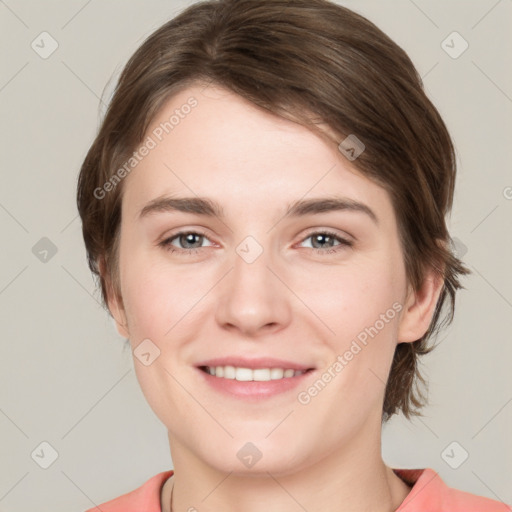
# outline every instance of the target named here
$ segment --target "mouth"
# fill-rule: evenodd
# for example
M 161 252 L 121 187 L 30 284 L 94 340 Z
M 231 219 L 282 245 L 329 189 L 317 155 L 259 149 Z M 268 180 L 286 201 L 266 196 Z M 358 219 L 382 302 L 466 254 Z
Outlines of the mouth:
M 306 379 L 310 379 L 310 374 L 315 373 L 315 368 L 284 361 L 261 358 L 257 360 L 231 358 L 229 359 L 205 361 L 196 367 L 202 383 L 215 392 L 225 397 L 243 400 L 256 401 L 269 398 L 289 392 L 300 386 L 304 386 Z
M 290 368 L 249 368 L 226 365 L 227 366 L 200 366 L 199 369 L 213 377 L 231 380 L 235 380 L 241 382 L 266 382 L 291 378 L 300 376 L 314 370 L 310 368 L 303 370 L 297 370 Z

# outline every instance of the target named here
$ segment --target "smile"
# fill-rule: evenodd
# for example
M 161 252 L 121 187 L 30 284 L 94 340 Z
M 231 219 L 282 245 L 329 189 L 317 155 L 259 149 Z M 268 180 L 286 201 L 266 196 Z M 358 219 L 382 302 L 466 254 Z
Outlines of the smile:
M 215 377 L 220 378 L 240 381 L 242 382 L 257 381 L 261 382 L 291 378 L 302 375 L 310 370 L 299 370 L 280 368 L 258 368 L 254 369 L 241 367 L 236 367 L 227 365 L 229 366 L 204 366 L 199 369 Z

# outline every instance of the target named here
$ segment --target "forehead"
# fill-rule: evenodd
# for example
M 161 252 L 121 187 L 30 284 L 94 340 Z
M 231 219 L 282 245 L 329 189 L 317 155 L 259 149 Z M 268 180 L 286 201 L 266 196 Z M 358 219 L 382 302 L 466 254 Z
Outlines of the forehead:
M 262 211 L 288 204 L 301 198 L 336 194 L 372 205 L 372 209 L 380 209 L 383 217 L 393 215 L 390 201 L 386 191 L 356 170 L 334 144 L 330 144 L 303 126 L 261 110 L 236 94 L 218 87 L 198 86 L 187 87 L 167 100 L 148 128 L 142 145 L 152 146 L 126 178 L 123 202 L 123 209 L 132 219 L 148 201 L 166 194 L 209 197 L 222 204 L 228 216 L 231 204 Z

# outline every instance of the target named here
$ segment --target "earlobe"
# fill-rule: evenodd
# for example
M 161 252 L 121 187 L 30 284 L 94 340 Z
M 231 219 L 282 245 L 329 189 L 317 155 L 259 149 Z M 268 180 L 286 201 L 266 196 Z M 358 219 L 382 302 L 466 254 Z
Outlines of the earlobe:
M 122 302 L 122 300 L 115 291 L 110 278 L 106 271 L 105 265 L 102 259 L 99 264 L 101 276 L 103 277 L 107 293 L 107 298 L 108 308 L 117 328 L 118 333 L 124 338 L 129 338 L 129 334 L 126 316 Z
M 398 343 L 407 342 L 413 342 L 421 338 L 427 332 L 436 308 L 437 303 L 444 284 L 443 278 L 432 269 L 426 276 L 420 289 L 415 292 L 409 285 L 408 293 L 404 310 L 400 320 L 398 335 Z
M 122 338 L 130 338 L 127 325 L 126 316 L 123 308 L 120 304 L 120 299 L 114 294 L 115 298 L 111 299 L 111 294 L 109 291 L 109 298 L 108 303 L 111 314 L 115 322 L 117 330 Z

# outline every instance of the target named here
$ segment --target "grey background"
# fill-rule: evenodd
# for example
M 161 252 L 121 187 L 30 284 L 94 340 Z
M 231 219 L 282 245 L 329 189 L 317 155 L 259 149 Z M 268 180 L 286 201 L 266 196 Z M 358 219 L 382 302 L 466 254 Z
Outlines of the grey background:
M 0 196 L 0 225 L 2 237 L 0 276 L 1 346 L 0 375 L 0 511 L 81 511 L 138 487 L 156 473 L 172 468 L 165 429 L 146 403 L 135 378 L 131 356 L 102 307 L 87 265 L 75 200 L 77 171 L 95 134 L 103 107 L 100 98 L 107 102 L 116 75 L 144 38 L 191 1 L 70 1 L 0 0 L 0 94 L 2 154 Z M 424 362 L 430 382 L 430 402 L 424 418 L 409 422 L 397 416 L 383 429 L 384 460 L 393 467 L 433 467 L 449 486 L 512 503 L 512 383 L 510 365 L 512 358 L 512 226 L 511 119 L 512 103 L 511 42 L 512 0 L 447 1 L 405 0 L 387 1 L 340 1 L 371 19 L 408 52 L 424 79 L 426 90 L 444 118 L 456 144 L 459 171 L 455 201 L 449 224 L 462 258 L 475 274 L 463 281 L 467 289 L 459 293 L 454 324 L 441 334 L 442 343 Z M 470 45 L 457 59 L 447 54 L 441 43 L 456 30 Z M 44 60 L 30 45 L 40 43 L 45 30 L 59 43 L 56 51 Z M 47 237 L 58 251 L 41 262 L 42 238 Z M 39 466 L 52 458 L 46 440 L 59 456 L 46 470 Z M 464 449 L 470 455 L 456 470 L 449 466 L 461 461 Z M 460 42 L 452 38 L 445 43 L 460 51 Z

